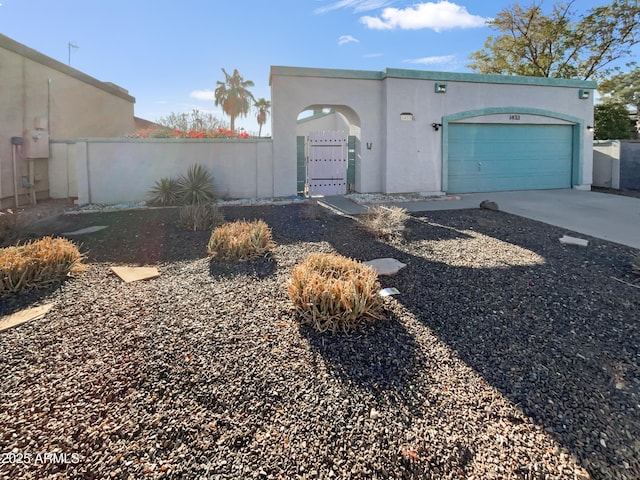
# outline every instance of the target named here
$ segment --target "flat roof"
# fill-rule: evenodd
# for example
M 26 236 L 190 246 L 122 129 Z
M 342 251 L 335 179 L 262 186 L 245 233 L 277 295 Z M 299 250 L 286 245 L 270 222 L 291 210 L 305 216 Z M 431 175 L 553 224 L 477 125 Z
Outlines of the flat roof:
M 563 79 L 509 75 L 495 75 L 468 73 L 430 71 L 387 68 L 381 71 L 352 70 L 342 69 L 316 68 L 281 66 L 271 66 L 270 77 L 270 85 L 272 76 L 291 76 L 375 80 L 382 80 L 388 78 L 412 79 L 459 82 L 545 86 L 593 89 L 597 88 L 597 82 L 571 79 Z
M 135 98 L 129 94 L 124 88 L 110 82 L 103 82 L 69 66 L 43 54 L 16 41 L 4 35 L 0 34 L 0 47 L 56 70 L 69 76 L 103 90 L 109 93 L 129 101 L 135 104 Z

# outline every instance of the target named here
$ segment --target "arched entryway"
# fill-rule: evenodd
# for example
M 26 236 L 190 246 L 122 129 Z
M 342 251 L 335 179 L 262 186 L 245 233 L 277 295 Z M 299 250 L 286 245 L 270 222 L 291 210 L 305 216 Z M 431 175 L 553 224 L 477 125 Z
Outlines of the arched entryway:
M 297 190 L 299 195 L 317 196 L 340 195 L 355 191 L 360 141 L 360 118 L 352 108 L 344 105 L 309 105 L 298 114 L 296 126 L 297 146 Z

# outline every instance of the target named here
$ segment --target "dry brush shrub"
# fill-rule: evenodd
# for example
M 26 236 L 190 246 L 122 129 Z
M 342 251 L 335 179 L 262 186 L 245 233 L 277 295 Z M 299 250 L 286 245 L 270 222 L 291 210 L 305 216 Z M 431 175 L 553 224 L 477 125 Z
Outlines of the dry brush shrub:
M 207 251 L 209 255 L 216 259 L 228 261 L 246 261 L 268 253 L 275 245 L 272 239 L 272 233 L 270 227 L 262 220 L 257 220 L 252 222 L 238 221 L 222 225 L 216 228 L 212 233 L 207 247 Z
M 16 233 L 20 225 L 20 221 L 18 214 L 14 212 L 10 208 L 4 211 L 0 211 L 0 243 L 10 240 Z
M 304 324 L 308 324 L 317 331 L 343 332 L 347 333 L 355 330 L 364 318 L 382 319 L 382 299 L 378 294 L 380 287 L 375 270 L 370 267 L 352 259 L 337 254 L 313 253 L 292 269 L 290 282 L 288 286 L 288 294 Z
M 203 204 L 186 205 L 180 208 L 180 222 L 183 227 L 189 230 L 196 231 L 212 230 L 214 228 L 224 223 L 224 218 L 217 205 L 210 203 Z
M 23 244 L 0 249 L 0 271 L 1 275 L 0 290 L 0 296 L 21 291 L 32 288 L 42 287 L 54 282 L 60 281 L 70 273 L 77 272 L 83 269 L 82 261 L 83 257 L 74 243 L 62 238 L 45 237 L 41 239 Z
M 370 208 L 366 214 L 361 215 L 360 219 L 366 230 L 377 237 L 387 239 L 400 235 L 404 232 L 407 220 L 409 219 L 406 209 L 394 206 L 387 207 L 387 206 L 380 205 Z

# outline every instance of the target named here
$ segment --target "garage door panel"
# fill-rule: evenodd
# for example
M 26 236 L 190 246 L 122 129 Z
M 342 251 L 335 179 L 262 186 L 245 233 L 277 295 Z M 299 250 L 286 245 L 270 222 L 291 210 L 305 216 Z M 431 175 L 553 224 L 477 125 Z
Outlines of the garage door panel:
M 451 124 L 449 128 L 448 191 L 455 193 L 526 189 L 567 188 L 571 187 L 572 131 L 572 127 L 567 125 L 521 125 L 479 124 Z

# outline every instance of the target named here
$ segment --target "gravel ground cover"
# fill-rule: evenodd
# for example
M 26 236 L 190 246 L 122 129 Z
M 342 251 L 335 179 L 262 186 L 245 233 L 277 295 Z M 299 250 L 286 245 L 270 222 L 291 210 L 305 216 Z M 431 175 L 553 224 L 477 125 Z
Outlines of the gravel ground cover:
M 602 479 L 640 479 L 640 278 L 632 273 L 630 261 L 636 250 L 591 238 L 589 248 L 560 245 L 558 238 L 572 232 L 499 212 L 472 210 L 412 215 L 405 239 L 387 243 L 375 240 L 361 230 L 353 220 L 304 205 L 225 207 L 227 220 L 263 218 L 272 228 L 277 247 L 271 257 L 244 264 L 214 264 L 204 256 L 208 233 L 180 231 L 176 209 L 73 215 L 38 223 L 28 234 L 60 233 L 94 225 L 109 225 L 107 229 L 80 238 L 89 263 L 87 271 L 54 289 L 2 300 L 0 315 L 52 300 L 56 305 L 46 318 L 0 333 L 0 478 L 231 478 Z M 402 294 L 385 300 L 386 320 L 369 323 L 353 335 L 319 334 L 297 325 L 285 292 L 290 269 L 310 252 L 333 251 L 361 260 L 391 256 L 408 265 L 395 276 L 381 278 L 382 287 L 396 287 Z M 146 282 L 124 284 L 108 269 L 113 264 L 156 265 L 162 276 Z

